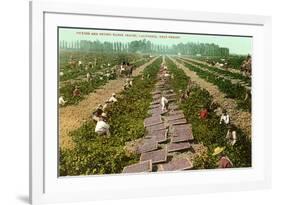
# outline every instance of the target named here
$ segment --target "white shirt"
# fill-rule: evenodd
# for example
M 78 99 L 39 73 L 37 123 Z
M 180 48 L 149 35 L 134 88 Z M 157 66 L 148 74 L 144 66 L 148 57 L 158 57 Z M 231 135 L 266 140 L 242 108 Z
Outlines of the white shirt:
M 229 124 L 230 120 L 230 118 L 228 114 L 226 115 L 221 115 L 220 122 L 221 125 L 222 121 L 226 124 Z
M 113 96 L 111 97 L 110 97 L 108 101 L 111 102 L 117 102 L 117 99 Z
M 233 145 L 236 143 L 237 139 L 236 131 L 234 131 L 230 132 L 229 129 L 226 136 L 226 138 L 230 140 L 230 144 Z
M 162 107 L 168 103 L 168 100 L 163 96 L 162 95 L 161 102 Z
M 98 121 L 95 128 L 95 132 L 107 132 L 108 131 L 110 127 L 107 123 L 102 120 L 101 120 L 99 121 Z
M 59 96 L 59 103 L 60 105 L 64 105 L 66 102 L 66 100 L 65 102 L 62 95 L 60 98 Z
M 106 102 L 103 106 L 103 110 L 105 110 L 107 108 L 108 104 Z

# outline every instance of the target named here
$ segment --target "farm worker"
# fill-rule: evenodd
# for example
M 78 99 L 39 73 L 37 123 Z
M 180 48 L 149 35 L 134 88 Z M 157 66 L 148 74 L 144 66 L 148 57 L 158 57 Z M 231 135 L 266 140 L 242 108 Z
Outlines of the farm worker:
M 116 97 L 116 94 L 114 93 L 112 93 L 112 95 L 109 99 L 108 101 L 114 103 L 118 101 Z
M 191 91 L 190 90 L 186 90 L 185 93 L 186 100 L 190 95 Z
M 81 94 L 81 92 L 78 86 L 75 86 L 75 88 L 73 92 L 73 96 L 75 97 L 79 97 Z
M 208 110 L 205 108 L 203 108 L 199 113 L 199 118 L 203 120 L 207 118 L 208 114 Z
M 82 61 L 79 60 L 78 63 L 78 64 L 81 69 L 82 65 Z
M 109 79 L 111 75 L 108 70 L 105 75 L 108 79 Z
M 163 96 L 165 95 L 162 95 L 160 103 L 161 103 L 161 105 L 162 111 L 166 111 L 168 108 L 168 101 L 166 97 Z
M 236 132 L 233 126 L 231 126 L 230 129 L 229 128 L 226 135 L 226 139 L 229 141 L 227 142 L 233 146 L 236 142 L 237 140 L 237 138 Z
M 59 73 L 61 77 L 62 76 L 65 74 L 62 72 Z
M 124 86 L 124 90 L 125 90 L 129 89 L 130 85 L 129 86 L 129 82 L 125 82 Z
M 168 77 L 169 79 L 171 75 L 167 72 L 164 74 L 164 77 L 168 79 Z
M 133 85 L 133 81 L 131 79 L 129 83 L 130 85 L 131 88 Z
M 225 148 L 226 147 L 216 147 L 214 150 L 213 154 L 211 155 L 215 156 L 219 156 L 218 167 L 219 168 L 231 168 L 233 167 L 233 163 L 231 161 L 223 152 Z
M 186 98 L 184 97 L 186 97 L 184 92 L 181 90 L 179 90 L 179 94 L 180 98 L 179 97 L 179 102 L 183 102 Z
M 95 111 L 92 113 L 92 117 L 95 121 L 99 121 L 100 118 L 103 112 L 103 106 L 100 104 L 99 104 Z
M 60 96 L 59 99 L 59 104 L 63 106 L 63 104 L 64 106 L 67 101 L 64 100 L 63 96 Z
M 128 72 L 128 76 L 131 77 L 132 75 L 133 70 L 133 66 L 130 65 L 128 61 L 127 66 Z
M 109 101 L 107 100 L 106 99 L 105 103 L 102 108 L 104 112 L 106 111 L 109 106 Z
M 214 111 L 217 116 L 221 116 L 223 113 L 223 111 L 221 107 L 219 105 Z
M 125 67 L 126 65 L 124 61 L 120 68 L 120 74 L 126 73 L 125 72 L 126 68 Z
M 230 122 L 230 118 L 226 110 L 223 110 L 223 112 L 220 119 L 220 124 L 222 124 L 222 122 L 226 125 L 228 125 Z
M 109 125 L 106 121 L 107 116 L 105 115 L 107 114 L 103 113 L 102 112 L 101 117 L 97 123 L 95 128 L 95 132 L 99 135 L 105 135 L 110 136 L 110 132 L 109 130 L 110 126 Z
M 91 74 L 88 72 L 86 75 L 86 76 L 88 83 L 91 79 Z

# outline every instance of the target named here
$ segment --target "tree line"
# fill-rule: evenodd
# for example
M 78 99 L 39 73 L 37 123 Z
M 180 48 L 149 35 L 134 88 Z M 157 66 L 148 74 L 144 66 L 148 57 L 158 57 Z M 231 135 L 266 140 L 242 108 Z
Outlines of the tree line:
M 93 41 L 86 40 L 74 41 L 69 42 L 64 40 L 60 41 L 60 49 L 74 50 L 79 51 L 105 52 L 117 52 L 132 53 L 155 54 L 174 54 L 188 55 L 211 56 L 229 56 L 229 49 L 227 48 L 221 47 L 215 44 L 211 43 L 182 43 L 170 45 L 156 44 L 148 40 L 142 39 L 144 40 L 137 40 L 126 43 L 120 42 L 102 42 L 97 40 Z

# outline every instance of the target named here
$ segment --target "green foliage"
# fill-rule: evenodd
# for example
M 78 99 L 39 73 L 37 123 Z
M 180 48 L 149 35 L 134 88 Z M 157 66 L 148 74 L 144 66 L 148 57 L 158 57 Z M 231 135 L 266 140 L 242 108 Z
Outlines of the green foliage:
M 251 97 L 250 97 L 246 100 L 244 100 L 247 90 L 246 88 L 242 86 L 238 83 L 234 84 L 229 80 L 224 79 L 223 77 L 219 77 L 215 74 L 211 72 L 202 70 L 202 69 L 189 63 L 185 62 L 183 63 L 191 70 L 195 72 L 200 77 L 213 84 L 217 86 L 220 91 L 226 94 L 226 97 L 231 98 L 236 100 L 239 109 L 246 110 L 246 111 L 251 112 Z
M 197 57 L 193 56 L 193 58 L 195 58 L 199 60 L 209 62 L 207 63 L 213 62 L 217 62 L 222 63 L 226 62 L 228 67 L 239 70 L 243 62 L 246 58 L 248 56 L 242 55 L 231 55 L 223 58 L 226 60 L 224 61 L 221 60 L 222 57 L 214 57 L 216 56 L 210 57 L 211 56 L 205 57 Z
M 211 72 L 222 75 L 228 77 L 232 78 L 233 79 L 238 79 L 242 81 L 243 81 L 250 86 L 251 84 L 251 80 L 250 78 L 239 73 L 236 73 L 229 71 L 217 68 L 218 67 L 208 65 L 194 61 L 189 60 L 182 58 L 184 60 L 203 68 L 206 68 Z
M 190 97 L 186 101 L 182 103 L 182 107 L 186 116 L 188 116 L 189 121 L 192 122 L 192 126 L 194 138 L 199 142 L 203 143 L 211 151 L 218 146 L 222 147 L 225 146 L 227 147 L 225 152 L 231 159 L 236 167 L 247 167 L 251 166 L 251 142 L 247 138 L 247 137 L 239 128 L 235 127 L 237 134 L 238 138 L 237 143 L 233 146 L 229 145 L 225 137 L 227 132 L 227 129 L 225 125 L 219 123 L 219 117 L 210 109 L 210 105 L 212 98 L 207 91 L 197 88 L 192 91 Z M 208 116 L 206 120 L 201 120 L 198 116 L 201 106 L 208 108 L 209 112 Z
M 193 165 L 194 169 L 212 169 L 217 168 L 217 161 L 216 157 L 212 156 L 212 155 L 211 151 L 207 151 L 209 152 L 204 152 L 199 155 L 198 156 L 197 154 L 193 160 Z
M 99 87 L 107 83 L 108 81 L 116 78 L 116 76 L 112 76 L 108 78 L 102 74 L 108 69 L 109 69 L 107 64 L 110 63 L 112 68 L 113 64 L 114 65 L 129 61 L 133 61 L 132 63 L 134 67 L 138 67 L 147 62 L 149 58 L 143 59 L 138 59 L 139 57 L 138 55 L 128 54 L 103 54 L 91 53 L 81 57 L 81 53 L 67 53 L 63 52 L 60 57 L 63 60 L 60 64 L 60 71 L 64 71 L 64 75 L 60 77 L 60 83 L 63 83 L 59 90 L 59 95 L 64 96 L 64 100 L 67 101 L 66 105 L 70 105 L 79 103 L 84 97 L 95 90 Z M 74 56 L 78 59 L 80 59 L 84 62 L 93 62 L 97 61 L 97 66 L 96 64 L 93 68 L 89 68 L 87 71 L 83 68 L 71 69 L 67 61 L 70 55 Z M 75 88 L 75 86 L 78 86 L 81 92 L 81 96 L 73 96 L 73 91 Z M 85 81 L 86 75 L 88 72 L 92 74 L 92 80 L 89 82 Z M 103 66 L 103 68 L 100 67 Z
M 175 80 L 171 80 L 170 84 L 174 89 L 176 91 L 180 90 L 184 91 L 187 87 L 188 83 L 190 80 L 190 78 L 186 76 L 183 70 L 182 69 L 178 69 L 176 65 L 168 58 L 166 58 L 166 62 L 167 66 L 170 71 L 174 76 L 174 79 L 177 79 Z
M 128 90 L 124 91 L 116 104 L 111 107 L 108 113 L 111 137 L 99 136 L 94 132 L 95 124 L 93 121 L 88 121 L 79 128 L 71 133 L 73 141 L 75 142 L 75 147 L 70 150 L 60 150 L 60 175 L 63 176 L 79 175 L 100 174 L 120 173 L 125 166 L 137 162 L 139 155 L 127 153 L 124 147 L 126 142 L 143 137 L 144 133 L 144 129 L 143 122 L 146 117 L 149 106 L 152 99 L 151 92 L 154 86 L 157 73 L 160 67 L 161 59 L 159 58 L 144 70 L 144 74 L 150 74 L 150 79 L 145 79 L 143 80 L 139 77 L 134 78 L 134 86 Z
M 186 100 L 181 103 L 181 107 L 188 121 L 192 124 L 192 128 L 195 141 L 199 143 L 203 143 L 208 149 L 208 153 L 203 154 L 203 156 L 197 156 L 195 159 L 195 168 L 213 168 L 217 165 L 214 162 L 215 158 L 211 155 L 214 148 L 218 146 L 222 147 L 226 146 L 225 152 L 227 156 L 231 159 L 235 167 L 251 167 L 251 142 L 243 132 L 242 130 L 234 126 L 235 131 L 236 130 L 238 138 L 236 144 L 233 146 L 229 145 L 225 137 L 227 132 L 227 128 L 224 124 L 219 124 L 220 118 L 213 112 L 211 104 L 213 100 L 211 95 L 209 94 L 207 90 L 197 87 L 193 87 L 190 96 Z M 207 119 L 203 120 L 199 119 L 199 113 L 202 108 L 206 108 L 209 110 Z M 174 81 L 177 82 L 182 78 L 176 78 L 176 74 Z M 176 86 L 172 86 L 173 89 L 180 89 Z M 171 71 L 173 74 L 176 69 L 171 69 Z
M 84 97 L 85 96 L 92 92 L 99 87 L 107 83 L 108 79 L 104 77 L 100 78 L 101 77 L 97 76 L 90 81 L 91 82 L 83 81 L 72 83 L 71 82 L 67 83 L 62 87 L 61 86 L 59 95 L 62 96 L 64 96 L 64 98 L 67 102 L 66 106 L 67 105 L 76 104 L 80 102 Z M 73 92 L 75 88 L 75 86 L 78 86 L 80 90 L 81 94 L 80 96 L 73 96 Z

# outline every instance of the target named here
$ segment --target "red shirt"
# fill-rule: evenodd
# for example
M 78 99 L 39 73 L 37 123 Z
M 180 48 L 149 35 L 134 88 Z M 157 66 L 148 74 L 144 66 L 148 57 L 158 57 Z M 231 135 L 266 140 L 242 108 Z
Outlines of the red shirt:
M 200 114 L 200 118 L 202 119 L 206 119 L 208 114 L 208 110 L 206 109 L 202 109 L 204 110 L 201 110 L 199 114 Z

